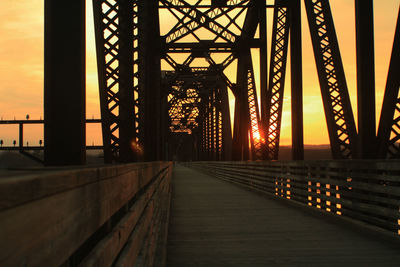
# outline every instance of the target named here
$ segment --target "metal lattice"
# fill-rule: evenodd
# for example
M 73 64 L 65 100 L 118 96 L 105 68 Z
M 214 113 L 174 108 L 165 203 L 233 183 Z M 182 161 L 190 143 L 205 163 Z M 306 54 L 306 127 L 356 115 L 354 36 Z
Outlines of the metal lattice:
M 387 149 L 387 157 L 392 158 L 400 158 L 400 143 L 399 145 L 400 137 L 400 97 L 398 97 L 395 103 L 395 112 L 391 128 L 391 134 L 389 138 L 388 148 Z M 399 86 L 398 91 L 400 91 L 400 87 Z
M 278 158 L 280 134 L 282 115 L 282 111 L 284 91 L 288 44 L 289 30 L 288 11 L 286 7 L 277 7 L 274 9 L 273 32 L 272 36 L 271 57 L 270 69 L 269 88 L 267 94 L 267 117 L 266 134 L 268 141 L 268 159 L 272 159 L 277 160 Z
M 191 86 L 185 84 L 185 83 L 181 81 L 175 83 L 172 87 L 168 96 L 168 114 L 171 122 L 169 127 L 171 132 L 186 132 L 191 134 L 193 130 L 198 127 L 199 109 L 199 105 L 201 101 L 198 87 L 201 87 L 201 84 L 191 84 Z
M 264 148 L 265 140 L 263 136 L 263 132 L 261 130 L 260 123 L 260 119 L 258 105 L 254 76 L 253 70 L 252 68 L 247 70 L 247 95 L 249 111 L 250 127 L 249 131 L 250 133 L 250 138 L 252 149 L 253 159 L 263 159 Z
M 121 58 L 122 54 L 121 47 L 121 42 L 130 42 L 121 35 L 121 28 L 120 24 L 121 18 L 121 5 L 123 1 L 119 2 L 112 0 L 97 0 L 93 2 L 94 7 L 96 38 L 98 67 L 99 75 L 101 112 L 102 116 L 103 138 L 105 161 L 109 162 L 118 160 L 121 146 L 120 139 L 120 129 L 121 123 L 132 123 L 135 128 L 136 141 L 138 144 L 139 128 L 139 106 L 138 101 L 139 97 L 138 88 L 138 49 L 137 45 L 138 31 L 138 17 L 137 15 L 138 9 L 136 0 L 131 2 L 132 13 L 127 14 L 131 16 L 133 30 L 132 34 L 133 40 L 134 70 L 133 77 L 128 88 L 121 89 Z M 133 104 L 134 116 L 134 121 L 123 121 L 120 116 L 121 94 L 121 90 L 133 91 L 134 97 L 133 101 L 127 100 L 122 100 Z
M 199 77 L 209 80 L 219 79 L 224 85 L 233 90 L 234 85 L 223 71 L 239 57 L 235 52 L 239 38 L 243 32 L 243 20 L 251 4 L 250 0 L 242 0 L 228 1 L 218 4 L 201 1 L 194 3 L 182 0 L 160 0 L 160 9 L 170 16 L 170 20 L 174 22 L 162 37 L 164 44 L 163 60 L 174 70 L 174 79 L 178 80 L 185 76 L 191 76 L 198 81 Z M 200 93 L 202 101 L 199 107 L 199 116 L 202 121 L 201 128 L 202 153 L 207 159 L 221 159 L 225 149 L 230 151 L 229 142 L 224 142 L 223 136 L 227 137 L 227 127 L 223 124 L 231 121 L 226 119 L 223 123 L 222 106 L 227 105 L 221 103 L 220 85 L 216 84 L 203 84 L 204 90 L 210 90 L 207 94 Z M 224 111 L 228 117 L 229 107 Z M 199 65 L 198 61 L 203 61 L 203 65 Z M 182 53 L 187 53 L 184 57 L 182 60 Z M 242 22 L 238 22 L 240 17 Z M 251 105 L 254 106 L 255 100 Z
M 97 52 L 99 68 L 99 78 L 103 80 L 100 83 L 100 96 L 102 117 L 103 135 L 103 141 L 105 149 L 105 155 L 106 161 L 111 161 L 112 157 L 118 154 L 119 150 L 119 136 L 118 132 L 119 124 L 118 118 L 119 112 L 119 100 L 118 96 L 119 86 L 119 62 L 118 55 L 119 51 L 118 20 L 118 5 L 116 1 L 94 1 L 95 18 L 97 46 Z
M 353 157 L 356 138 L 357 134 L 346 82 L 344 71 L 330 7 L 328 0 L 305 0 L 305 3 L 313 45 L 321 89 L 326 118 L 331 145 L 332 153 L 334 158 L 351 158 Z
M 389 70 L 385 92 L 378 132 L 379 150 L 379 158 L 400 158 L 400 84 L 400 78 L 399 74 L 400 64 L 400 7 L 399 11 L 394 41 Z

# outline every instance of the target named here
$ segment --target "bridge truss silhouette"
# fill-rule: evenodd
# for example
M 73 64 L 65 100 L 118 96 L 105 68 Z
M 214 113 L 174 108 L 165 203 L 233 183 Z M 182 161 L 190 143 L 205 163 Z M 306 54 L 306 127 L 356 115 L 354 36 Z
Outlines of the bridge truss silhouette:
M 105 162 L 127 162 L 171 159 L 171 152 L 183 147 L 192 154 L 186 159 L 201 160 L 277 160 L 279 152 L 286 70 L 290 66 L 291 93 L 292 159 L 299 160 L 304 159 L 303 118 L 301 0 L 277 0 L 272 3 L 261 0 L 142 0 L 93 0 L 103 141 Z M 375 79 L 373 1 L 355 0 L 357 69 L 357 126 L 353 113 L 329 0 L 304 0 L 320 86 L 333 159 L 372 159 L 400 158 L 400 118 L 400 18 L 398 17 L 380 121 L 377 130 L 375 115 Z M 45 52 L 44 139 L 45 161 L 48 165 L 80 164 L 85 162 L 85 52 L 85 2 L 64 7 L 51 1 L 45 3 Z M 272 29 L 267 28 L 267 9 L 273 10 Z M 77 18 L 67 23 L 72 16 Z M 231 122 L 231 111 L 235 115 Z M 260 75 L 257 82 L 255 73 Z
M 152 1 L 133 1 L 95 0 L 94 6 L 104 145 L 106 161 L 124 161 L 162 158 L 164 145 L 172 133 L 185 132 L 193 135 L 193 145 L 197 151 L 197 159 L 233 160 L 262 159 L 278 159 L 284 88 L 288 55 L 291 57 L 293 159 L 303 159 L 301 21 L 300 1 L 278 0 L 272 5 L 266 5 L 266 1 L 237 0 L 205 1 L 168 0 Z M 397 28 L 378 136 L 375 136 L 375 125 L 367 125 L 357 133 L 331 10 L 328 0 L 304 0 L 307 14 L 333 157 L 337 159 L 368 158 L 377 154 L 381 158 L 398 157 L 400 132 L 399 125 L 399 68 L 399 24 Z M 374 26 L 367 16 L 372 10 L 372 3 L 356 3 L 358 59 L 369 49 L 373 49 L 373 32 L 367 25 Z M 359 81 L 359 125 L 364 120 L 375 121 L 375 109 L 368 103 L 374 103 L 374 96 L 361 97 L 368 89 Z M 268 56 L 266 14 L 268 8 L 274 9 L 271 50 Z M 369 65 L 365 72 L 359 67 L 359 79 L 374 80 L 366 74 L 374 67 L 373 57 L 358 60 Z M 235 96 L 235 105 L 232 138 L 228 99 L 228 89 Z M 260 72 L 260 109 L 258 105 L 254 71 Z M 255 64 L 251 52 L 254 48 L 259 50 L 259 65 Z M 227 69 L 233 65 L 236 70 L 236 80 L 227 74 Z M 359 148 L 368 145 L 369 152 Z M 266 65 L 270 56 L 270 66 Z

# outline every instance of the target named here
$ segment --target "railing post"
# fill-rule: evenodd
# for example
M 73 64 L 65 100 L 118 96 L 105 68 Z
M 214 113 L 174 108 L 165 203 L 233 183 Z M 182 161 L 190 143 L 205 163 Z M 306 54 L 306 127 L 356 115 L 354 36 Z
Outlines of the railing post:
M 23 150 L 23 123 L 19 123 L 19 147 L 20 151 Z

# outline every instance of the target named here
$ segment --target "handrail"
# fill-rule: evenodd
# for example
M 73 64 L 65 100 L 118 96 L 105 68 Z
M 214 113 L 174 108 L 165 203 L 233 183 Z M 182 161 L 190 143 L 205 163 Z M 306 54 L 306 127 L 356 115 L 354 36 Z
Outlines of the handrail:
M 346 217 L 379 227 L 399 238 L 400 232 L 400 161 L 396 160 L 332 160 L 330 161 L 287 161 L 265 162 L 192 162 L 188 165 L 227 181 L 264 192 L 277 197 L 291 200 L 333 214 Z
M 98 167 L 83 167 L 75 169 L 59 168 L 34 169 L 27 175 L 20 175 L 0 178 L 0 266 L 110 266 L 133 265 L 137 263 L 161 266 L 165 264 L 166 240 L 171 189 L 170 182 L 172 171 L 172 163 L 164 162 L 153 162 L 119 165 L 106 165 Z

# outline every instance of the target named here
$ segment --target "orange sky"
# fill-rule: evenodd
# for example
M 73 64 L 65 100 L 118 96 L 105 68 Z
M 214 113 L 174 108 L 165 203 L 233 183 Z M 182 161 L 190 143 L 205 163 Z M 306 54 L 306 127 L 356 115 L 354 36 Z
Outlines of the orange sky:
M 18 0 L 16 1 L 0 1 L 0 58 L 0 116 L 4 119 L 23 119 L 28 113 L 32 119 L 38 119 L 43 116 L 43 0 Z M 303 4 L 303 40 L 304 100 L 305 144 L 325 144 L 329 142 L 327 133 L 315 64 Z M 379 117 L 393 39 L 399 4 L 399 0 L 374 0 L 375 6 L 376 86 L 377 122 Z M 331 0 L 331 4 L 342 55 L 354 113 L 356 119 L 356 86 L 354 0 Z M 91 0 L 87 0 L 87 118 L 100 116 L 99 106 L 92 17 Z M 289 79 L 286 83 L 286 88 L 282 132 L 282 144 L 290 144 L 290 84 Z M 0 139 L 4 140 L 6 145 L 10 145 L 13 139 L 17 139 L 17 127 L 1 126 Z M 42 137 L 42 129 L 32 126 L 27 129 L 25 140 L 35 145 Z M 87 140 L 89 144 L 101 144 L 100 126 L 89 126 Z M 286 77 L 291 77 L 288 71 Z

